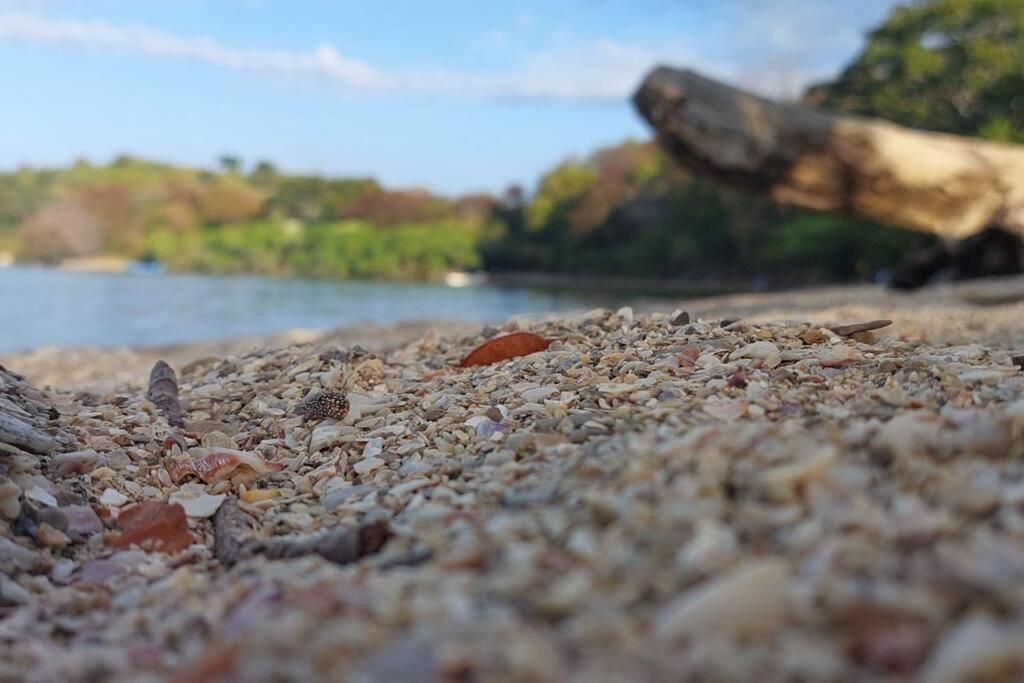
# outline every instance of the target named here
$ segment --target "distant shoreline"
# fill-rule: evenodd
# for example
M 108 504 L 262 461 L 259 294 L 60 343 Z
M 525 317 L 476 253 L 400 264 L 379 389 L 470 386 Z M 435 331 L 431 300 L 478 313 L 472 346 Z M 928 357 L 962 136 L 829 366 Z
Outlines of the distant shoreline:
M 196 270 L 174 271 L 157 268 L 144 270 L 136 266 L 145 263 L 110 255 L 69 259 L 53 265 L 29 262 L 13 261 L 0 264 L 8 267 L 46 269 L 79 274 L 139 274 L 169 276 L 197 276 L 227 278 L 241 278 L 254 277 L 278 280 L 309 280 L 339 282 L 357 282 L 436 285 L 459 287 L 492 286 L 602 293 L 617 292 L 660 297 L 686 296 L 697 297 L 758 292 L 758 283 L 752 279 L 731 278 L 655 278 L 598 274 L 531 271 L 474 271 L 469 273 L 450 271 L 448 275 L 469 277 L 471 284 L 453 285 L 445 281 L 463 279 L 448 277 L 438 280 L 420 280 L 311 277 L 257 273 L 222 274 Z M 786 284 L 768 282 L 763 291 L 777 291 L 788 288 Z M 860 283 L 812 283 L 804 286 L 856 285 Z

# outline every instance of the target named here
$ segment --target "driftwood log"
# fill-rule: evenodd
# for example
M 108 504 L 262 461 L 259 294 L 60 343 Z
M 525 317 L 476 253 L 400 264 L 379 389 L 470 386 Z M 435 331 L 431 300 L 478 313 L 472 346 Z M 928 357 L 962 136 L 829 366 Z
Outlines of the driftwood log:
M 688 169 L 734 186 L 765 195 L 779 203 L 819 211 L 835 212 L 934 235 L 942 239 L 940 245 L 926 253 L 910 255 L 893 284 L 915 287 L 942 268 L 962 277 L 1020 272 L 1024 253 L 1024 147 L 909 129 L 881 120 L 829 113 L 811 108 L 774 102 L 717 82 L 690 71 L 659 67 L 649 74 L 633 98 L 640 113 L 655 129 L 658 141 L 673 159 Z

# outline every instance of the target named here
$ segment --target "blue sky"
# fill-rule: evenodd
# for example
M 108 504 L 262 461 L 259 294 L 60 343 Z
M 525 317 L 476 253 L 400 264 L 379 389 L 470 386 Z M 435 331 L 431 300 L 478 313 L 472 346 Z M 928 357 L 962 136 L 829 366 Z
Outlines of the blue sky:
M 266 158 L 285 170 L 375 177 L 391 186 L 421 186 L 447 193 L 496 191 L 515 181 L 532 187 L 538 175 L 562 159 L 648 133 L 627 100 L 645 71 L 660 62 L 689 66 L 770 94 L 792 94 L 809 82 L 831 75 L 859 51 L 864 31 L 885 18 L 894 0 L 529 0 L 522 2 L 323 0 L 0 0 L 0 167 L 63 164 L 80 157 L 103 163 L 119 153 L 208 167 L 223 153 L 233 153 L 249 163 Z

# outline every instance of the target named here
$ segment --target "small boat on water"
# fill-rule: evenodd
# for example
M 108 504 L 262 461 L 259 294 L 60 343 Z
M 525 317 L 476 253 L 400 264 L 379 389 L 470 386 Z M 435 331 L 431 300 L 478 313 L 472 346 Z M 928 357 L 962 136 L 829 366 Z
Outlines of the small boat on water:
M 444 275 L 444 283 L 451 287 L 465 287 L 476 286 L 482 284 L 486 281 L 486 276 L 482 273 L 470 273 L 459 271 L 450 271 Z

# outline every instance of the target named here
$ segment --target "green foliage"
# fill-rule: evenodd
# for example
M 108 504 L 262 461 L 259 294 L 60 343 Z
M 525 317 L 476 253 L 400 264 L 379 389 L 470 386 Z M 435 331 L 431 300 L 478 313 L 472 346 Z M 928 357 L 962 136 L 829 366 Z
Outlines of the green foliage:
M 285 176 L 278 178 L 273 187 L 273 194 L 268 205 L 268 213 L 309 221 L 325 221 L 338 220 L 348 217 L 350 209 L 359 198 L 366 194 L 380 191 L 379 185 L 372 179 L 330 179 L 317 176 Z
M 896 8 L 885 23 L 870 34 L 865 50 L 835 81 L 812 88 L 808 94 L 809 101 L 835 110 L 886 118 L 910 126 L 1012 142 L 1024 142 L 1024 3 L 1019 0 L 928 0 Z
M 869 279 L 882 266 L 899 262 L 900 258 L 910 250 L 922 248 L 930 242 L 928 237 L 907 231 L 891 229 L 868 222 L 853 220 L 826 214 L 802 214 L 782 224 L 768 235 L 757 252 L 755 260 L 761 270 L 778 273 L 794 268 L 810 279 Z
M 480 262 L 477 248 L 480 226 L 465 223 L 417 224 L 398 226 L 385 230 L 363 222 L 351 221 L 304 226 L 294 221 L 268 221 L 206 229 L 185 237 L 163 230 L 151 234 L 147 247 L 154 258 L 173 270 L 192 270 L 220 274 L 252 273 L 277 276 L 289 276 L 405 280 L 439 279 L 446 271 L 479 268 Z

